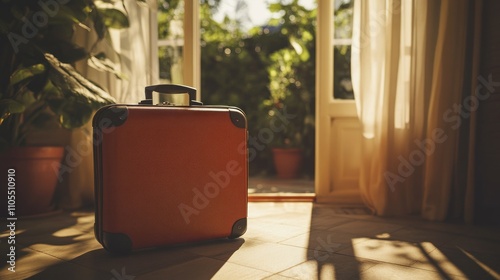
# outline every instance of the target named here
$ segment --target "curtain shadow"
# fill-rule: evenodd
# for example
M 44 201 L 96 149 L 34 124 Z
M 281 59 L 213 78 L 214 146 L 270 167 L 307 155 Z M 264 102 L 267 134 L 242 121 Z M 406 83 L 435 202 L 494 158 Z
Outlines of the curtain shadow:
M 370 272 L 378 276 L 385 275 L 389 278 L 394 277 L 406 277 L 410 275 L 404 273 L 423 273 L 419 277 L 434 276 L 441 279 L 455 279 L 464 277 L 468 279 L 499 279 L 500 273 L 500 256 L 497 238 L 490 239 L 480 238 L 485 234 L 473 232 L 484 230 L 480 227 L 475 227 L 471 230 L 470 226 L 428 222 L 417 217 L 385 218 L 371 216 L 358 208 L 342 208 L 329 205 L 314 204 L 312 212 L 308 242 L 308 262 L 297 267 L 296 276 L 309 276 L 308 279 L 362 279 L 366 277 L 370 278 Z M 500 230 L 492 230 L 486 234 L 499 234 Z
M 310 279 L 360 279 L 360 264 L 355 257 L 348 256 L 336 253 L 342 250 L 349 249 L 353 250 L 351 235 L 349 234 L 331 231 L 329 230 L 337 225 L 350 222 L 349 220 L 341 217 L 335 208 L 319 204 L 313 204 L 310 225 L 310 231 L 308 245 L 308 262 L 313 264 L 307 267 Z

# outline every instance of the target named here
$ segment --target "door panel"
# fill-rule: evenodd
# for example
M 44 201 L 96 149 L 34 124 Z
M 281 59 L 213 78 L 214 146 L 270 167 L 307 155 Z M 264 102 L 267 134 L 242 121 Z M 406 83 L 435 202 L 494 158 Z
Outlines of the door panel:
M 346 204 L 362 204 L 358 183 L 361 154 L 361 139 L 362 135 L 359 121 L 357 117 L 355 100 L 343 100 L 333 99 L 333 45 L 333 26 L 332 22 L 333 0 L 318 1 L 317 49 L 316 58 L 317 63 L 316 74 L 316 162 L 315 187 L 317 202 L 332 202 Z

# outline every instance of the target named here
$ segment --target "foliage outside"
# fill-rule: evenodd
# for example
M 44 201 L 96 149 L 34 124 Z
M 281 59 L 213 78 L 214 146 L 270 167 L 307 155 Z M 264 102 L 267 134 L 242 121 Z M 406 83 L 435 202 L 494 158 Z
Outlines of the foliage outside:
M 203 101 L 207 104 L 227 104 L 240 107 L 247 113 L 250 136 L 256 140 L 248 144 L 259 152 L 251 159 L 250 170 L 252 174 L 269 174 L 273 169 L 271 147 L 298 147 L 303 149 L 305 162 L 304 175 L 313 176 L 314 170 L 314 100 L 315 44 L 314 35 L 315 11 L 309 11 L 299 5 L 297 0 L 287 4 L 276 3 L 269 6 L 270 10 L 280 16 L 271 20 L 264 26 L 255 27 L 247 32 L 242 31 L 240 23 L 226 17 L 221 24 L 212 20 L 211 9 L 202 6 L 202 56 L 201 54 Z M 279 129 L 268 135 L 263 135 L 263 129 L 270 129 L 273 124 L 281 124 Z M 284 112 L 290 116 L 285 125 L 282 119 L 278 119 Z
M 0 14 L 0 84 L 0 152 L 10 147 L 24 145 L 27 137 L 33 128 L 44 128 L 50 120 L 56 118 L 62 127 L 67 128 L 79 127 L 89 120 L 93 111 L 103 105 L 114 102 L 113 98 L 105 91 L 79 74 L 73 67 L 75 62 L 87 59 L 90 65 L 100 70 L 110 72 L 120 76 L 111 60 L 103 53 L 96 53 L 95 48 L 102 40 L 109 39 L 108 28 L 127 28 L 129 24 L 123 1 L 61 0 L 50 1 L 4 0 L 1 5 Z M 96 33 L 97 39 L 92 49 L 88 50 L 73 43 L 74 32 L 77 28 Z
M 206 104 L 226 104 L 240 107 L 246 112 L 249 125 L 250 147 L 258 151 L 254 156 L 250 155 L 250 171 L 252 175 L 272 173 L 273 169 L 271 147 L 298 147 L 303 149 L 305 162 L 302 176 L 314 177 L 315 93 L 315 33 L 316 11 L 307 10 L 296 1 L 272 1 L 268 8 L 273 13 L 273 17 L 266 25 L 254 27 L 246 32 L 242 27 L 245 16 L 237 16 L 233 19 L 226 16 L 221 23 L 214 20 L 213 16 L 218 7 L 219 1 L 202 0 L 201 5 L 201 79 L 202 101 Z M 336 70 L 334 78 L 335 98 L 352 98 L 352 87 L 350 90 L 350 46 L 339 46 L 334 48 Z M 352 0 L 338 0 L 336 5 L 335 18 L 336 38 L 350 38 L 352 31 L 350 27 L 352 20 Z M 179 4 L 179 0 L 159 0 L 160 6 L 168 7 L 165 13 L 159 15 L 159 28 L 160 38 L 172 36 L 169 22 L 183 17 L 173 12 Z M 172 76 L 168 72 L 182 54 L 182 47 L 160 47 L 160 71 L 166 70 L 161 78 L 173 81 Z M 291 116 L 283 130 L 275 131 L 271 136 L 262 133 L 273 124 L 280 123 L 283 112 Z M 243 15 L 247 2 L 243 0 L 235 0 L 234 4 L 235 8 L 234 15 Z

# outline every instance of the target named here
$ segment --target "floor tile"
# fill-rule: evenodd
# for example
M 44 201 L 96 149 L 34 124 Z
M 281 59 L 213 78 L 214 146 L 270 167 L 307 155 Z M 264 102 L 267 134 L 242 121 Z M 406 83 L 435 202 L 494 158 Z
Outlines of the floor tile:
M 28 248 L 25 248 L 16 250 L 15 266 L 14 268 L 15 272 L 12 272 L 7 268 L 11 266 L 6 263 L 6 253 L 2 252 L 0 268 L 0 279 L 25 279 L 29 277 L 37 274 L 55 265 L 62 263 L 63 261 L 57 258 L 38 252 L 32 250 Z
M 267 280 L 284 280 L 299 279 L 297 278 L 290 277 L 279 275 L 279 274 L 275 274 L 270 276 L 262 279 Z
M 274 273 L 277 273 L 303 262 L 307 260 L 308 253 L 306 249 L 291 246 L 269 243 L 265 243 L 257 246 L 245 246 L 245 244 L 237 251 L 230 255 L 226 254 L 215 257 L 218 259 L 225 260 L 229 262 L 266 271 Z
M 261 244 L 261 242 L 256 242 L 252 240 L 245 240 L 244 236 L 237 239 L 225 239 L 206 242 L 191 246 L 185 246 L 181 247 L 183 251 L 191 253 L 195 255 L 202 256 L 213 257 L 219 255 L 226 254 L 234 252 L 240 248 L 244 243 L 246 246 L 250 246 L 253 244 Z
M 443 247 L 435 250 L 430 253 L 427 260 L 423 262 L 419 261 L 410 266 L 414 267 L 439 272 L 444 275 L 466 277 L 470 279 L 500 279 L 500 255 L 496 254 L 495 255 L 489 254 L 468 252 L 459 248 L 451 248 Z
M 322 255 L 318 255 L 316 259 L 309 260 L 280 273 L 280 275 L 291 277 L 295 279 L 358 279 L 361 272 L 366 270 L 378 263 L 370 260 L 365 260 L 358 258 L 336 254 L 326 254 Z
M 140 280 L 173 279 L 188 279 L 192 280 L 201 279 L 261 279 L 271 275 L 271 273 L 240 265 L 206 257 L 202 257 L 169 267 L 155 269 L 157 270 L 140 275 L 135 279 Z
M 351 249 L 350 248 L 339 251 L 338 253 L 373 260 L 397 264 L 409 266 L 418 261 L 426 261 L 428 253 L 436 249 L 434 245 L 430 243 L 412 243 L 394 240 L 374 239 L 362 238 L 362 242 L 354 241 Z
M 304 228 L 309 229 L 311 222 L 311 213 L 300 213 L 292 212 L 290 213 L 282 213 L 280 214 L 263 216 L 263 217 L 249 219 L 249 221 L 256 222 L 264 222 L 276 224 L 281 224 Z
M 365 271 L 361 272 L 360 279 L 369 280 L 398 280 L 402 279 L 409 280 L 425 280 L 458 279 L 468 279 L 463 277 L 455 276 L 451 276 L 443 275 L 437 272 L 420 269 L 413 268 L 405 266 L 398 265 L 387 263 L 380 263 L 370 268 Z
M 324 215 L 326 216 L 314 217 L 312 218 L 310 224 L 310 228 L 312 229 L 323 230 L 327 230 L 332 228 L 338 226 L 352 222 L 354 220 L 351 218 L 343 217 L 336 215 Z
M 460 233 L 460 235 L 471 237 L 475 237 L 481 239 L 485 238 L 488 239 L 498 241 L 500 242 L 500 226 L 489 226 L 491 227 L 483 226 L 477 226 L 466 224 L 462 224 L 441 222 L 437 222 L 425 221 L 427 222 L 419 224 L 419 228 L 432 230 L 444 232 L 452 234 Z
M 181 263 L 199 257 L 198 255 L 185 251 L 179 248 L 168 249 L 166 248 L 160 248 L 162 249 L 146 250 L 132 253 L 128 255 L 113 255 L 102 249 L 87 252 L 72 260 L 71 262 L 90 268 L 98 269 L 105 272 L 120 271 L 124 268 L 130 275 L 137 275 L 163 267 L 167 267 Z
M 442 246 L 448 244 L 451 246 L 453 241 L 458 239 L 459 237 L 458 235 L 444 232 L 412 228 L 403 228 L 389 234 L 389 238 L 392 240 L 398 240 L 408 242 L 418 243 L 427 242 L 434 244 L 436 246 Z
M 312 209 L 312 203 L 302 202 L 287 203 L 273 202 L 257 202 L 253 203 L 248 203 L 248 218 L 255 218 L 269 216 L 286 213 L 311 213 Z
M 266 222 L 254 220 L 250 220 L 248 224 L 247 232 L 244 234 L 244 238 L 249 239 L 257 240 L 259 241 L 276 243 L 285 240 L 305 233 L 310 230 L 306 227 L 302 227 L 289 225 L 285 224 Z
M 61 232 L 65 230 L 68 231 L 65 234 L 70 231 L 72 235 L 85 234 L 86 232 L 82 231 L 75 227 L 78 223 L 76 217 L 70 217 L 70 213 L 61 213 L 54 216 L 36 219 L 32 218 L 28 219 L 22 218 L 18 218 L 16 225 L 16 241 L 27 246 L 43 242 L 49 244 L 65 244 L 68 238 L 58 236 L 54 236 L 54 233 Z M 2 232 L 0 238 L 3 238 L 7 232 Z
M 134 279 L 251 279 L 482 279 L 500 279 L 500 228 L 457 224 L 431 222 L 415 216 L 400 218 L 389 218 L 373 216 L 363 208 L 335 206 L 328 204 L 262 202 L 248 204 L 248 231 L 240 238 L 233 240 L 222 239 L 194 244 L 168 247 L 139 251 L 120 256 L 108 254 L 93 236 L 94 213 L 86 209 L 70 212 L 61 212 L 39 218 L 19 218 L 16 230 L 16 273 L 12 274 L 7 270 L 6 253 L 9 249 L 6 240 L 9 234 L 7 230 L 0 231 L 0 279 L 101 279 L 105 280 Z
M 71 213 L 71 216 L 76 218 L 76 222 L 77 224 L 73 227 L 81 231 L 89 233 L 93 233 L 94 231 L 94 227 L 95 217 L 93 212 L 90 212 L 86 211 L 84 212 L 75 212 Z
M 461 236 L 451 241 L 450 241 L 449 245 L 454 247 L 458 247 L 470 251 L 487 253 L 498 254 L 500 251 L 500 242 L 495 240 L 473 238 L 465 236 Z
M 62 262 L 45 268 L 41 271 L 29 277 L 30 280 L 34 280 L 61 279 L 84 280 L 94 279 L 99 280 L 106 280 L 113 279 L 114 274 L 109 272 L 105 272 L 97 270 L 87 268 L 79 265 L 68 262 Z M 123 279 L 121 278 L 115 278 L 118 279 Z
M 280 242 L 280 244 L 295 246 L 312 250 L 317 250 L 330 253 L 339 251 L 348 248 L 352 248 L 353 242 L 360 242 L 364 240 L 354 237 L 356 236 L 350 233 L 340 232 L 325 231 L 315 230 Z
M 340 224 L 342 225 L 337 225 L 328 229 L 328 230 L 333 231 L 340 231 L 355 234 L 359 237 L 375 237 L 382 234 L 391 233 L 398 230 L 404 228 L 401 226 L 396 224 L 365 221 L 351 221 L 351 222 Z
M 40 252 L 56 257 L 63 260 L 71 260 L 78 257 L 86 252 L 102 248 L 102 245 L 98 243 L 95 238 L 93 233 L 84 233 L 77 231 L 73 232 L 66 229 L 64 236 L 53 236 L 52 240 L 56 240 L 47 242 L 42 237 L 40 243 L 31 244 L 29 248 L 34 250 Z M 57 240 L 58 238 L 61 240 Z

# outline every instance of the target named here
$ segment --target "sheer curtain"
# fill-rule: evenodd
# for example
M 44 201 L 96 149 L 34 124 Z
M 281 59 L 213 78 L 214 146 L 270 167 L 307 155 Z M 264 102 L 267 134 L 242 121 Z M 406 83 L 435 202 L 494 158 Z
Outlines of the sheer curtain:
M 121 57 L 117 61 L 118 70 L 124 75 L 124 79 L 117 79 L 114 74 L 99 71 L 89 66 L 86 61 L 78 63 L 76 67 L 84 76 L 104 88 L 115 98 L 118 103 L 137 103 L 144 98 L 144 87 L 150 84 L 157 83 L 158 71 L 153 59 L 156 54 L 156 44 L 151 43 L 156 41 L 156 26 L 152 27 L 152 17 L 156 17 L 156 1 L 150 0 L 145 4 L 140 4 L 135 0 L 124 0 L 131 27 L 121 30 L 111 30 L 111 43 L 102 42 L 96 51 L 103 51 L 110 57 L 116 56 L 115 50 Z M 77 208 L 89 203 L 93 203 L 93 184 L 92 127 L 90 121 L 86 126 L 72 131 L 70 143 L 66 148 L 66 154 L 72 155 L 62 163 L 69 166 L 71 170 L 62 186 L 61 195 L 59 203 L 60 207 L 68 209 Z M 84 30 L 78 30 L 75 38 L 76 44 L 90 49 L 96 40 L 96 35 Z M 119 8 L 122 8 L 120 3 Z
M 401 215 L 418 213 L 431 220 L 443 220 L 447 217 L 456 165 L 456 153 L 458 148 L 459 116 L 456 109 L 461 103 L 463 93 L 464 63 L 466 55 L 466 40 L 470 0 L 371 0 L 367 1 L 355 1 L 352 54 L 352 77 L 358 114 L 363 128 L 362 164 L 360 172 L 360 187 L 364 201 L 377 215 Z

